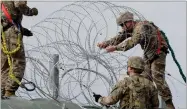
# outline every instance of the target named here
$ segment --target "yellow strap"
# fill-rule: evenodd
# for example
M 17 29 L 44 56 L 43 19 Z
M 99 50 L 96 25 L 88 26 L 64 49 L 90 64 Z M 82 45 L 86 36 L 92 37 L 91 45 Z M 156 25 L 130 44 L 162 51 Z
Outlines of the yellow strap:
M 13 80 L 20 85 L 21 85 L 21 82 L 17 79 L 13 73 L 13 70 L 12 59 L 10 55 L 7 55 L 8 59 L 9 69 L 9 77 Z
M 12 51 L 8 51 L 6 44 L 5 36 L 2 25 L 1 24 L 2 36 L 1 34 L 2 38 L 2 46 L 1 46 L 3 53 L 5 53 L 7 55 L 9 67 L 9 77 L 13 80 L 20 85 L 21 85 L 21 82 L 17 79 L 13 73 L 13 70 L 12 59 L 11 55 L 15 53 L 19 50 L 21 46 L 20 41 L 21 37 L 21 33 L 18 34 L 18 38 L 17 43 L 18 46 L 13 50 Z
M 19 50 L 21 46 L 20 41 L 21 37 L 21 33 L 18 34 L 18 36 L 17 45 L 18 45 L 14 50 L 10 51 L 7 50 L 6 42 L 5 35 L 2 29 L 2 45 L 4 46 L 1 46 L 2 49 L 5 54 L 10 54 L 10 55 L 15 53 Z

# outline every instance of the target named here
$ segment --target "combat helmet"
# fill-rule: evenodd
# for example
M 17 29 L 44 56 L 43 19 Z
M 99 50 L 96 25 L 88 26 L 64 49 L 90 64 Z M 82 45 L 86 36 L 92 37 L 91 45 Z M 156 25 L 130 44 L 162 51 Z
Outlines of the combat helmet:
M 127 63 L 128 67 L 130 67 L 138 69 L 143 71 L 144 69 L 145 64 L 143 59 L 141 57 L 137 56 L 133 56 L 129 58 Z
M 134 17 L 133 13 L 132 13 L 128 11 L 124 12 L 119 14 L 121 15 L 116 19 L 117 26 L 118 24 L 119 26 L 125 22 L 134 20 L 134 18 L 132 17 Z

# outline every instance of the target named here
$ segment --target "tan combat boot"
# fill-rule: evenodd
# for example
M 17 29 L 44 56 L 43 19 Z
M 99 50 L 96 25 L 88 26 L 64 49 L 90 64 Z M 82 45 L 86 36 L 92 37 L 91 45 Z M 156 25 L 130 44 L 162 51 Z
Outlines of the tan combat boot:
M 6 90 L 5 93 L 5 97 L 16 96 L 15 93 L 15 91 L 10 91 Z
M 4 96 L 5 94 L 5 90 L 3 89 L 1 89 L 1 96 Z
M 170 99 L 165 102 L 166 104 L 167 109 L 175 109 L 175 108 L 171 99 Z

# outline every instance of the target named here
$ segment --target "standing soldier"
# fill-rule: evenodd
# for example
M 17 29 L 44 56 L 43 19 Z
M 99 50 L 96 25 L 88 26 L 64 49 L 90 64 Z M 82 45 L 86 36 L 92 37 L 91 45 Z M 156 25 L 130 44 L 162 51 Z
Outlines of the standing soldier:
M 14 95 L 20 84 L 19 84 L 24 74 L 26 62 L 25 61 L 25 55 L 23 41 L 23 35 L 29 36 L 33 36 L 32 32 L 27 29 L 22 27 L 21 23 L 22 21 L 23 15 L 30 16 L 36 15 L 38 14 L 38 10 L 36 8 L 32 8 L 32 9 L 27 6 L 27 1 L 1 1 L 1 35 L 1 84 L 1 96 L 9 97 Z
M 106 97 L 102 97 L 101 95 L 94 94 L 95 100 L 97 102 L 103 105 L 112 105 L 120 101 L 120 109 L 158 109 L 159 106 L 158 93 L 152 81 L 149 80 L 141 75 L 139 75 L 143 72 L 145 63 L 144 64 L 144 60 L 140 57 L 136 56 L 132 56 L 134 57 L 130 57 L 127 63 L 128 69 L 127 67 L 127 72 L 129 76 L 129 77 L 124 78 L 124 80 L 119 81 L 112 90 L 110 95 Z
M 147 21 L 135 21 L 132 13 L 127 11 L 128 12 L 123 13 L 118 17 L 116 21 L 118 25 L 122 27 L 123 31 L 118 35 L 111 39 L 110 40 L 99 43 L 98 42 L 98 47 L 103 48 L 105 48 L 108 52 L 112 52 L 116 50 L 119 51 L 126 51 L 132 48 L 138 44 L 140 44 L 142 49 L 144 50 L 144 56 L 146 64 L 145 70 L 142 74 L 155 82 L 160 95 L 164 100 L 167 106 L 168 107 L 172 109 L 176 109 L 175 108 L 172 101 L 172 95 L 170 90 L 165 80 L 165 70 L 166 56 L 168 52 L 168 46 L 165 40 L 161 31 L 154 24 Z M 124 41 L 128 38 L 131 37 L 131 39 Z

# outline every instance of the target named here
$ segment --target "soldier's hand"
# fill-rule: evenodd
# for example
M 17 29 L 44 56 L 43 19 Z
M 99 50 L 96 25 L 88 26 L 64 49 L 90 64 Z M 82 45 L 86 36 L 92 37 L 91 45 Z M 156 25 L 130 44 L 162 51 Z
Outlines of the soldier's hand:
M 116 46 L 108 46 L 106 49 L 107 52 L 112 52 L 116 50 Z
M 98 43 L 97 46 L 100 48 L 106 48 L 108 45 L 104 42 L 100 42 L 102 43 Z
M 37 14 L 38 16 L 38 9 L 36 8 L 32 8 L 31 10 L 32 14 L 36 16 Z
M 102 97 L 101 95 L 93 93 L 93 97 L 94 97 L 96 102 L 98 102 L 99 98 Z
M 27 28 L 23 28 L 23 35 L 26 36 L 33 36 L 33 33 L 29 30 Z

